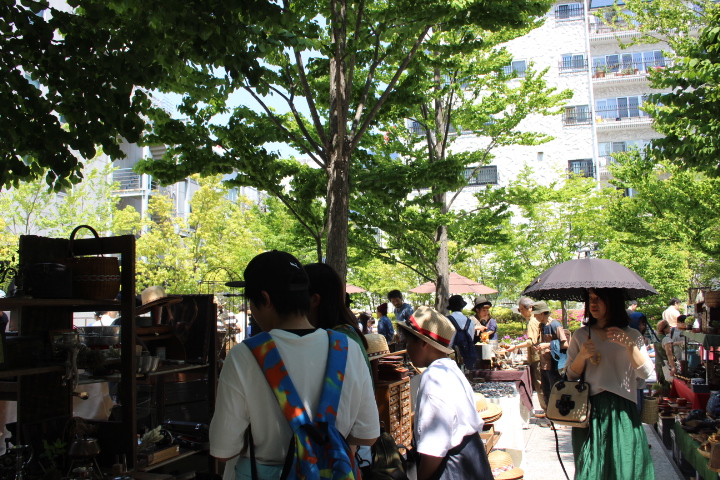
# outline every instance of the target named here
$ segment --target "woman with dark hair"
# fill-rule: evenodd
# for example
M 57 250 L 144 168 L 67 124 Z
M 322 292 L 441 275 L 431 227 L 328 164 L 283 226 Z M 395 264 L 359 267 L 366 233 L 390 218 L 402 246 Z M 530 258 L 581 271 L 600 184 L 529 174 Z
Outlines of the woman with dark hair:
M 345 303 L 345 294 L 341 278 L 331 266 L 323 263 L 314 263 L 303 266 L 309 278 L 309 285 L 308 289 L 311 306 L 308 319 L 315 328 L 330 329 L 346 334 L 349 338 L 358 343 L 361 348 L 372 377 L 372 372 L 367 355 L 367 341 L 357 325 L 358 321 Z
M 585 326 L 577 330 L 573 336 L 568 350 L 567 375 L 571 380 L 578 380 L 583 374 L 590 387 L 591 419 L 589 428 L 572 428 L 572 444 L 576 467 L 576 480 L 631 479 L 650 480 L 655 478 L 652 460 L 648 448 L 647 438 L 637 410 L 636 378 L 646 378 L 652 373 L 653 367 L 640 332 L 629 327 L 629 319 L 625 309 L 623 289 L 589 289 L 585 295 Z

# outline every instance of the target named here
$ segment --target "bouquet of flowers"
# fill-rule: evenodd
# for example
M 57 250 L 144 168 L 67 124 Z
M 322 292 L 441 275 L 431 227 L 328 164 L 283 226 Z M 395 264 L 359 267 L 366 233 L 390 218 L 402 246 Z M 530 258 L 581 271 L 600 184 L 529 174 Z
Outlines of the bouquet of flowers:
M 499 341 L 499 345 L 505 347 L 510 346 L 513 342 L 511 337 L 506 335 Z

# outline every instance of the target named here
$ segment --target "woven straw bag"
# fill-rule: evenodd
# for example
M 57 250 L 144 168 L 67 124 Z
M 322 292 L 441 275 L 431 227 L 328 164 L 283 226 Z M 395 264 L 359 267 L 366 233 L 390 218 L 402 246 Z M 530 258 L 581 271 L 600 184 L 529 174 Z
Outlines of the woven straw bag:
M 645 396 L 643 402 L 641 414 L 641 422 L 648 424 L 654 424 L 658 422 L 659 414 L 658 399 L 655 397 L 651 397 Z
M 102 255 L 89 257 L 76 257 L 73 250 L 76 233 L 81 229 L 85 228 L 91 231 L 97 242 L 102 243 L 102 239 L 94 229 L 87 225 L 80 225 L 72 231 L 68 247 L 68 257 L 62 263 L 71 268 L 72 272 L 72 289 L 74 298 L 96 300 L 115 299 L 120 291 L 120 271 L 118 257 L 106 257 Z

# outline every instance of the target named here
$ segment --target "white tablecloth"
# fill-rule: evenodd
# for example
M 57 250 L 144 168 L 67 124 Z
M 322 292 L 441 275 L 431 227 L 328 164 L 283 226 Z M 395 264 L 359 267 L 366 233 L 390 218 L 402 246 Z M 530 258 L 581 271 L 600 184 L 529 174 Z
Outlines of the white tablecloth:
M 487 401 L 501 406 L 503 412 L 502 416 L 498 421 L 494 422 L 495 431 L 502 433 L 495 448 L 504 449 L 514 449 L 524 451 L 525 444 L 523 430 L 530 427 L 531 412 L 528 411 L 522 403 L 518 390 L 514 382 L 502 382 L 512 386 L 514 392 L 514 396 L 508 397 L 490 398 L 486 397 Z

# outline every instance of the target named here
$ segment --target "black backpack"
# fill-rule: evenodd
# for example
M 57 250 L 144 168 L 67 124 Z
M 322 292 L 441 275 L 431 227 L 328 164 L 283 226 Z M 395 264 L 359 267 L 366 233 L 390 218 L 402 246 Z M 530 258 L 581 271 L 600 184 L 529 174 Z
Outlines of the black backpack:
M 381 434 L 372 447 L 372 465 L 360 466 L 363 480 L 408 480 L 407 471 L 407 462 L 400 452 L 396 443 L 392 435 L 381 428 Z
M 478 358 L 473 339 L 467 331 L 467 328 L 472 321 L 467 316 L 466 319 L 465 328 L 461 329 L 454 317 L 451 315 L 447 316 L 447 317 L 452 323 L 457 332 L 454 338 L 453 343 L 459 350 L 467 369 L 473 369 L 477 362 Z

